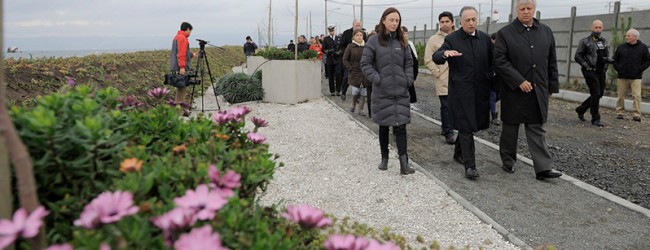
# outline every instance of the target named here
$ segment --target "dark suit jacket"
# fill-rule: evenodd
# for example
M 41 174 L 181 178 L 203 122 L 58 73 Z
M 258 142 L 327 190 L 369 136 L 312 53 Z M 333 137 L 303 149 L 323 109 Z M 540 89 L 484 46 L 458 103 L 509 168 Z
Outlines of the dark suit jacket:
M 342 55 L 344 51 L 341 51 L 339 47 L 339 37 L 335 36 L 333 40 L 331 36 L 326 36 L 323 43 L 322 48 L 323 46 L 323 51 L 326 55 L 326 65 L 331 65 L 340 64 L 340 60 Z
M 535 124 L 547 122 L 548 106 L 548 101 L 550 94 L 559 92 L 558 71 L 556 57 L 556 52 L 554 36 L 550 28 L 535 19 L 531 28 L 527 28 L 516 18 L 514 21 L 498 31 L 495 47 L 494 60 L 497 73 L 501 78 L 501 120 L 505 123 L 530 123 Z M 526 93 L 520 90 L 519 86 L 526 80 L 533 84 L 533 91 Z
M 434 54 L 432 59 L 437 64 L 443 64 L 447 61 L 449 66 L 448 97 L 451 119 L 451 126 L 461 132 L 474 132 L 488 128 L 490 120 L 489 101 L 490 88 L 493 80 L 493 46 L 488 35 L 476 29 L 475 36 L 471 36 L 461 28 L 445 37 L 444 42 L 441 46 Z M 462 55 L 445 59 L 442 54 L 447 50 L 455 50 L 463 54 Z

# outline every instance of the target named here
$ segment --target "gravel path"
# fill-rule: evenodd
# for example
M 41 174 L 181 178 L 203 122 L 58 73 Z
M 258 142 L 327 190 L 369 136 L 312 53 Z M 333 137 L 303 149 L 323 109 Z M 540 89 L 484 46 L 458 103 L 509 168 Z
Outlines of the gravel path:
M 349 217 L 353 220 L 379 229 L 387 227 L 393 232 L 405 236 L 411 245 L 422 247 L 416 240 L 417 235 L 423 236 L 428 246 L 434 239 L 443 247 L 497 249 L 518 249 L 490 227 L 449 197 L 440 186 L 420 172 L 407 176 L 399 176 L 399 164 L 392 149 L 388 171 L 380 171 L 376 168 L 379 158 L 378 140 L 376 135 L 350 117 L 347 113 L 322 98 L 297 105 L 286 105 L 263 103 L 245 103 L 253 110 L 249 117 L 255 116 L 263 118 L 269 122 L 269 127 L 257 131 L 267 136 L 270 152 L 279 154 L 284 167 L 278 168 L 266 193 L 260 198 L 263 205 L 278 203 L 282 206 L 305 203 L 322 209 L 338 218 Z M 205 99 L 206 109 L 217 107 L 210 93 Z M 221 102 L 222 109 L 227 109 L 228 105 Z

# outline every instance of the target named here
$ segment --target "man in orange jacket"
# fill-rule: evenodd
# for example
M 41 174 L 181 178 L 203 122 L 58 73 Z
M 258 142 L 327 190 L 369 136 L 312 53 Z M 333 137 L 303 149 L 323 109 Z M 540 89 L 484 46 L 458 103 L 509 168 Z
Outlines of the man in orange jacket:
M 171 71 L 184 75 L 190 70 L 190 61 L 193 54 L 192 53 L 189 48 L 189 42 L 187 38 L 189 37 L 191 33 L 193 28 L 191 24 L 187 22 L 183 22 L 180 27 L 180 29 L 177 33 L 173 40 L 172 44 L 170 60 L 171 67 Z M 185 102 L 186 91 L 186 87 L 177 87 L 175 102 L 178 104 Z

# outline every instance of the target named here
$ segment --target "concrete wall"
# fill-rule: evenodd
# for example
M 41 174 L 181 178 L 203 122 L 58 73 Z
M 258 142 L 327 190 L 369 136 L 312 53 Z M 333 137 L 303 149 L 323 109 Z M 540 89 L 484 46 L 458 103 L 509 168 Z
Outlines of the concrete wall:
M 265 93 L 263 101 L 267 102 L 289 104 L 294 104 L 320 98 L 321 96 L 321 66 L 322 64 L 320 60 L 272 60 L 262 65 L 262 83 Z
M 590 34 L 591 25 L 594 20 L 599 19 L 604 22 L 605 29 L 602 35 L 611 44 L 613 36 L 612 31 L 614 24 L 615 18 L 614 14 L 607 14 L 587 16 L 576 16 L 574 28 L 573 38 L 569 43 L 571 22 L 571 18 L 544 19 L 542 12 L 540 21 L 548 26 L 553 30 L 556 41 L 556 46 L 557 58 L 560 80 L 562 82 L 572 82 L 576 80 L 582 84 L 584 81 L 579 66 L 573 59 L 579 41 Z M 631 26 L 640 32 L 640 40 L 650 47 L 650 10 L 627 12 L 621 12 L 619 16 L 619 23 L 622 16 L 627 23 L 628 16 L 632 18 Z M 416 27 L 413 33 L 412 41 L 416 44 L 420 43 L 425 44 L 429 37 L 437 32 L 437 30 L 425 30 L 423 26 L 420 30 Z M 483 31 L 489 34 L 497 31 L 509 23 L 493 23 L 489 25 L 489 31 L 486 23 L 479 26 L 479 30 Z M 650 69 L 644 72 L 643 82 L 646 87 L 650 87 Z M 567 59 L 570 64 L 570 70 L 568 70 L 567 63 Z M 571 53 L 569 56 L 569 44 L 571 45 Z M 571 72 L 567 81 L 567 71 Z M 613 56 L 613 51 L 610 49 L 610 56 Z M 569 7 L 566 12 L 571 12 Z

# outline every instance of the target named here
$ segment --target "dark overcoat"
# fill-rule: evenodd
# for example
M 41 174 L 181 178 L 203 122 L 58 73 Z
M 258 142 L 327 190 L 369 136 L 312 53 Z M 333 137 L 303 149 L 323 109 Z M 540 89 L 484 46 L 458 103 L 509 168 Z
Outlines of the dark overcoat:
M 379 35 L 371 36 L 365 46 L 360 64 L 363 74 L 372 84 L 371 104 L 372 120 L 377 124 L 381 126 L 398 126 L 410 123 L 410 105 L 408 89 L 414 84 L 411 53 L 409 45 L 402 47 L 395 33 L 383 34 L 385 41 L 385 46 L 381 45 L 379 39 Z
M 558 71 L 557 67 L 555 41 L 553 34 L 550 28 L 535 19 L 532 26 L 527 28 L 516 18 L 514 21 L 498 31 L 495 48 L 494 57 L 497 74 L 501 77 L 501 120 L 506 124 L 525 123 L 538 124 L 547 122 L 549 98 L 550 94 L 559 92 Z M 533 90 L 528 93 L 521 91 L 519 87 L 525 80 L 533 84 Z
M 355 87 L 359 88 L 362 83 L 365 88 L 369 84 L 361 70 L 360 62 L 365 48 L 365 44 L 361 45 L 354 42 L 348 45 L 343 56 L 342 62 L 349 74 L 348 79 L 348 84 Z
M 474 132 L 488 128 L 490 123 L 490 112 L 489 108 L 490 98 L 490 90 L 493 79 L 493 47 L 489 35 L 477 30 L 474 37 L 461 29 L 460 29 L 446 36 L 442 45 L 432 56 L 433 61 L 437 64 L 443 64 L 448 61 L 449 69 L 448 92 L 448 103 L 450 109 L 451 123 L 451 127 L 461 132 Z M 443 53 L 447 50 L 455 50 L 463 54 L 462 55 L 447 58 L 443 58 Z
M 335 65 L 340 64 L 342 53 L 345 51 L 340 51 L 339 41 L 339 37 L 335 35 L 334 40 L 331 36 L 326 36 L 322 45 L 322 50 L 324 51 L 322 52 L 326 54 L 326 60 L 325 64 L 328 65 Z

